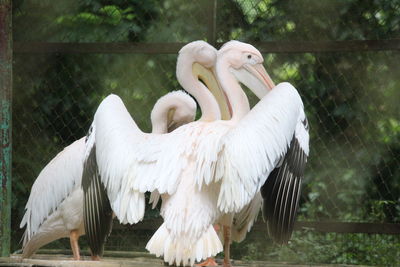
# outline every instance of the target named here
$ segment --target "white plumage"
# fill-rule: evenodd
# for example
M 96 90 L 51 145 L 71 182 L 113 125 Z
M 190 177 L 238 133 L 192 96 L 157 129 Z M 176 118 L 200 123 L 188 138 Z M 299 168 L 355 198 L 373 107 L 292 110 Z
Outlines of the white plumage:
M 253 198 L 265 181 L 269 173 L 273 170 L 281 156 L 285 154 L 292 138 L 296 125 L 298 117 L 302 108 L 302 102 L 295 88 L 288 83 L 280 83 L 266 96 L 239 122 L 237 126 L 233 129 L 224 137 L 224 141 L 221 145 L 221 155 L 218 162 L 216 180 L 222 179 L 221 191 L 219 195 L 218 204 L 221 211 L 228 212 L 237 212 Z
M 122 101 L 114 96 L 106 97 L 95 114 L 97 154 L 97 162 L 102 180 L 106 186 L 114 212 L 121 221 L 133 223 L 143 217 L 142 209 L 138 209 L 144 201 L 143 192 L 156 190 L 160 193 L 170 195 L 163 199 L 162 214 L 164 218 L 164 223 L 147 244 L 149 251 L 158 255 L 164 254 L 164 259 L 170 263 L 193 264 L 194 259 L 198 260 L 215 254 L 221 250 L 220 242 L 216 237 L 212 224 L 219 217 L 221 212 L 238 212 L 253 199 L 281 157 L 286 153 L 295 130 L 299 114 L 302 109 L 302 102 L 295 88 L 286 82 L 278 85 L 249 112 L 241 107 L 248 101 L 233 75 L 239 73 L 237 79 L 245 79 L 250 76 L 258 78 L 259 82 L 251 83 L 271 90 L 267 80 L 268 76 L 262 68 L 262 57 L 253 47 L 247 46 L 243 50 L 239 50 L 217 61 L 217 74 L 234 112 L 231 121 L 196 122 L 185 125 L 171 133 L 163 135 L 149 135 L 140 131 L 123 105 Z M 205 240 L 217 246 L 211 250 L 202 249 Z M 218 68 L 218 62 L 226 63 Z

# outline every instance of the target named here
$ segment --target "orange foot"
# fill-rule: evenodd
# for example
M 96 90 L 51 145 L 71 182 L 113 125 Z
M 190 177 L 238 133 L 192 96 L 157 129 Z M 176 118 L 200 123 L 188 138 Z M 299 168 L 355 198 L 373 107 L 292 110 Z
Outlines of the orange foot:
M 218 266 L 218 265 L 214 259 L 215 258 L 207 258 L 207 260 L 205 260 L 205 261 L 198 264 L 195 264 L 195 266 Z
M 97 255 L 94 256 L 93 254 L 91 257 L 91 260 L 96 261 L 100 261 L 100 257 Z

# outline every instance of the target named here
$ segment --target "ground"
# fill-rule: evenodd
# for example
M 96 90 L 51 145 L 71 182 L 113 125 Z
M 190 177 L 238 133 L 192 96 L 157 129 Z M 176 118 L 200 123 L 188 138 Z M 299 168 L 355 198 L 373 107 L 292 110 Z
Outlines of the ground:
M 87 267 L 89 266 L 100 267 L 157 267 L 164 266 L 163 260 L 141 253 L 137 257 L 128 258 L 120 257 L 105 257 L 102 261 L 98 262 L 90 261 L 90 256 L 82 256 L 83 260 L 79 261 L 73 261 L 70 255 L 54 254 L 38 254 L 29 259 L 23 259 L 18 255 L 13 255 L 7 258 L 0 258 L 0 266 L 25 266 L 34 267 L 40 266 L 63 267 Z M 262 267 L 266 266 L 273 267 L 291 267 L 300 267 L 311 266 L 309 265 L 300 265 L 284 263 L 278 263 L 254 261 L 249 262 L 237 261 L 233 261 L 233 266 L 242 267 L 246 266 L 253 267 Z M 313 267 L 329 267 L 335 265 L 318 265 L 312 264 Z

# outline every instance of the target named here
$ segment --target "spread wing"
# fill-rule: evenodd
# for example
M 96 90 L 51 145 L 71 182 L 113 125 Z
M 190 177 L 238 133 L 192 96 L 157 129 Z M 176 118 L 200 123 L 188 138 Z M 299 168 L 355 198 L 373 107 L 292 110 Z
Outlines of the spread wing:
M 304 111 L 300 114 L 296 129 L 287 152 L 282 158 L 277 167 L 271 172 L 261 190 L 263 198 L 263 215 L 264 219 L 267 223 L 268 232 L 272 239 L 279 244 L 286 244 L 290 238 L 292 233 L 298 207 L 303 176 L 309 150 L 308 143 L 309 143 L 308 124 Z
M 133 188 L 132 183 L 141 176 L 145 177 L 146 167 L 152 163 L 151 152 L 155 155 L 157 150 L 148 149 L 149 153 L 141 152 L 141 144 L 147 137 L 140 131 L 126 109 L 120 98 L 114 95 L 110 95 L 102 101 L 95 115 L 94 121 L 92 125 L 93 131 L 88 138 L 85 165 L 86 168 L 82 183 L 83 188 L 87 184 L 100 182 L 104 186 L 113 211 L 122 223 L 136 223 L 142 219 L 144 214 L 144 193 L 137 190 L 130 190 Z M 94 200 L 104 199 L 102 190 L 94 190 L 92 198 Z
M 282 157 L 287 151 L 295 131 L 299 115 L 303 108 L 303 104 L 297 91 L 293 86 L 288 83 L 281 83 L 264 97 L 260 101 L 240 122 L 237 126 L 226 135 L 222 143 L 220 156 L 217 163 L 216 180 L 221 179 L 222 182 L 218 202 L 219 209 L 224 212 L 238 212 L 248 203 L 252 200 Z
M 144 137 L 126 110 L 121 100 L 116 95 L 110 95 L 100 104 L 86 139 L 86 147 L 82 183 L 82 188 L 84 192 L 84 203 L 83 207 L 84 225 L 90 248 L 93 256 L 102 256 L 104 245 L 112 227 L 113 211 L 122 223 L 135 223 L 141 220 L 144 214 L 144 193 L 136 190 L 128 190 L 127 185 L 137 178 L 136 173 L 129 174 L 132 168 L 140 165 L 140 154 L 136 151 L 138 142 L 143 141 Z
M 25 213 L 20 225 L 21 228 L 26 225 L 26 230 L 24 234 L 24 244 L 36 233 L 40 226 L 57 208 L 60 204 L 73 190 L 76 186 L 80 186 L 83 164 L 83 158 L 85 146 L 85 138 L 81 138 L 65 148 L 43 168 L 33 185 L 31 191 L 28 201 L 25 208 Z

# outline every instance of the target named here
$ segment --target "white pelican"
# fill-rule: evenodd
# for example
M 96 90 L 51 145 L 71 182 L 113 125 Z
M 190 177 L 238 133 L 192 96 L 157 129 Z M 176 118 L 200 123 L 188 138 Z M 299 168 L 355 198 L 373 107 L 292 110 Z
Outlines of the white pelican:
M 46 165 L 37 178 L 32 187 L 30 196 L 25 207 L 26 211 L 20 225 L 22 229 L 26 224 L 26 228 L 23 239 L 23 258 L 29 257 L 38 249 L 46 244 L 63 237 L 69 237 L 75 261 L 80 259 L 78 240 L 81 235 L 85 234 L 83 223 L 83 211 L 82 207 L 83 199 L 83 193 L 81 187 L 81 181 L 85 148 L 85 136 L 68 146 Z M 192 98 L 182 91 L 175 91 L 164 96 L 159 99 L 152 110 L 151 117 L 154 133 L 162 133 L 194 120 L 196 109 L 196 104 Z
M 147 245 L 149 251 L 158 255 L 164 255 L 164 260 L 170 263 L 193 264 L 195 260 L 200 260 L 216 254 L 222 250 L 222 246 L 212 226 L 221 213 L 238 212 L 253 199 L 270 173 L 277 165 L 288 150 L 299 119 L 304 114 L 302 101 L 294 87 L 287 83 L 280 84 L 271 90 L 274 86 L 262 65 L 263 60 L 261 54 L 252 46 L 238 43 L 235 47 L 226 46 L 218 52 L 217 75 L 234 113 L 229 121 L 199 121 L 187 124 L 168 134 L 158 135 L 144 133 L 137 127 L 119 98 L 111 96 L 103 100 L 95 114 L 96 160 L 101 178 L 106 188 L 113 210 L 120 221 L 134 223 L 143 218 L 144 192 L 158 190 L 159 194 L 169 195 L 163 199 L 162 213 L 164 221 Z M 236 78 L 251 88 L 257 94 L 262 96 L 269 92 L 251 111 L 242 107 L 248 105 L 247 99 Z M 194 94 L 207 91 L 199 82 L 196 88 L 190 88 L 189 93 Z
M 179 54 L 177 65 L 177 78 L 180 84 L 185 88 L 196 88 L 200 90 L 195 93 L 196 99 L 203 108 L 207 107 L 207 109 L 202 111 L 202 116 L 200 121 L 214 121 L 220 118 L 225 119 L 230 119 L 229 109 L 224 96 L 221 92 L 218 83 L 213 75 L 203 69 L 198 69 L 198 64 L 194 65 L 195 71 L 191 72 L 189 66 L 194 63 L 196 58 L 202 58 L 202 64 L 207 65 L 208 68 L 215 68 L 216 55 L 217 50 L 208 44 L 202 41 L 195 41 L 182 48 Z M 223 226 L 223 235 L 220 236 L 225 245 L 224 249 L 225 261 L 229 261 L 229 247 L 231 239 L 237 242 L 241 242 L 245 237 L 247 233 L 251 228 L 256 218 L 261 207 L 262 201 L 261 194 L 257 194 L 253 201 L 247 205 L 237 214 L 232 213 L 226 214 L 218 219 L 218 224 Z M 198 88 L 196 84 L 198 83 L 198 75 L 215 96 L 215 99 L 205 92 L 202 94 L 204 87 Z M 153 209 L 158 202 L 159 194 L 155 190 L 151 195 L 150 202 L 153 202 Z M 212 258 L 197 265 L 204 266 L 216 265 L 216 262 Z M 221 115 L 218 114 L 217 103 L 221 110 Z M 163 198 L 169 198 L 165 194 Z
M 264 185 L 263 189 L 264 203 L 264 216 L 268 224 L 269 233 L 274 240 L 282 243 L 287 242 L 293 229 L 293 225 L 297 207 L 300 187 L 303 174 L 306 157 L 308 153 L 308 133 L 306 127 L 306 120 L 303 109 L 302 104 L 300 99 L 300 107 L 298 111 L 298 119 L 295 127 L 296 131 L 291 139 L 290 146 L 288 153 L 282 157 L 276 168 L 269 178 L 269 183 Z M 261 98 L 265 96 L 267 91 L 259 90 L 260 86 L 256 84 L 263 80 L 271 90 L 275 85 L 263 69 L 261 64 L 255 69 L 248 65 L 240 65 L 245 55 L 250 63 L 253 56 L 255 61 L 262 59 L 256 52 L 252 55 L 253 47 L 242 43 L 233 41 L 225 45 L 219 53 L 217 64 L 217 73 L 218 79 L 225 91 L 227 88 L 241 89 L 237 82 L 234 84 L 232 73 L 252 90 Z M 235 236 L 234 240 L 239 242 L 243 239 L 245 234 L 251 227 L 261 204 L 261 197 L 258 193 L 251 203 L 235 216 L 247 219 L 243 220 L 237 220 L 235 226 L 243 231 L 239 234 Z M 233 115 L 232 122 L 233 126 L 248 112 L 249 106 L 246 97 L 242 91 L 240 98 L 234 99 L 234 103 L 231 102 Z M 224 266 L 230 266 L 229 255 L 229 227 L 232 223 L 233 217 L 232 213 L 225 213 L 220 222 L 224 225 L 225 247 L 224 251 L 225 253 Z M 279 91 L 291 90 L 295 89 L 285 82 L 275 90 Z M 253 72 L 259 80 L 247 76 L 249 71 Z M 147 247 L 151 250 L 152 240 Z M 298 95 L 295 95 L 294 100 L 299 100 Z M 251 220 L 245 217 L 251 214 Z M 232 68 L 225 68 L 231 63 Z M 222 176 L 223 181 L 228 177 Z M 265 210 L 272 210 L 269 214 Z M 226 90 L 228 97 L 230 96 Z
M 308 147 L 309 138 L 308 131 L 308 123 L 302 107 L 301 109 L 293 137 L 290 143 L 289 149 L 286 153 L 280 160 L 268 177 L 261 190 L 251 202 L 240 212 L 236 214 L 228 213 L 223 215 L 219 222 L 224 226 L 224 256 L 224 266 L 230 266 L 229 253 L 229 227 L 232 223 L 232 240 L 239 242 L 244 239 L 246 232 L 250 230 L 259 210 L 262 202 L 263 204 L 263 216 L 267 224 L 269 234 L 274 241 L 281 244 L 287 243 L 292 233 L 299 200 L 299 195 L 306 162 L 309 150 Z M 231 41 L 224 45 L 219 54 L 217 62 L 222 65 L 226 64 L 225 60 L 233 62 L 238 59 L 237 50 L 241 49 L 245 50 L 246 44 L 236 41 Z M 254 86 L 258 81 L 256 80 L 242 79 L 242 82 L 246 84 L 260 99 L 266 95 L 267 91 L 257 90 L 258 86 Z M 218 78 L 222 86 L 233 86 L 233 80 L 229 81 L 229 75 L 225 72 L 225 68 L 219 66 L 218 70 L 220 71 Z M 242 70 L 233 68 L 229 70 L 237 77 L 244 75 Z M 271 79 L 265 75 L 270 88 L 274 88 L 275 86 Z M 243 111 L 248 108 L 246 101 L 239 102 Z M 233 114 L 235 114 L 235 109 L 233 108 Z M 286 87 L 291 85 L 284 84 Z

